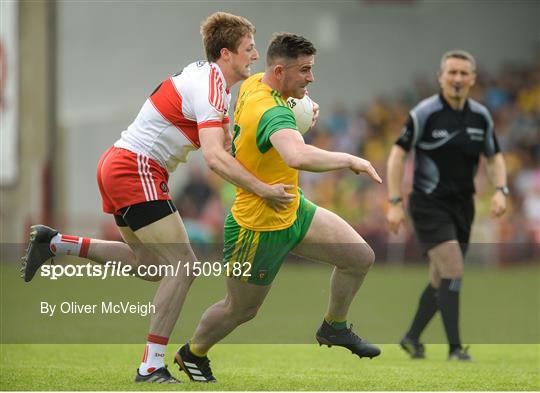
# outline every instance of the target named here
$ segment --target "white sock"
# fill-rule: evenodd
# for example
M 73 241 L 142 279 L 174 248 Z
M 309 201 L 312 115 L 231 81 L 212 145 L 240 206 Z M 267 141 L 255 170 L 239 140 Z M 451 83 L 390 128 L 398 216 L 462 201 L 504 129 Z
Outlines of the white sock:
M 90 239 L 85 237 L 81 237 L 61 234 L 59 233 L 52 238 L 50 244 L 50 250 L 56 255 L 71 255 L 83 257 L 85 258 L 87 256 L 88 250 L 90 243 Z
M 168 339 L 161 337 L 159 337 L 160 344 L 151 341 L 147 341 L 147 342 L 141 363 L 139 369 L 139 374 L 144 376 L 150 374 L 158 368 L 165 367 L 165 351 L 167 346 L 166 344 Z M 158 337 L 157 335 L 152 337 Z M 157 339 L 152 341 L 158 341 Z

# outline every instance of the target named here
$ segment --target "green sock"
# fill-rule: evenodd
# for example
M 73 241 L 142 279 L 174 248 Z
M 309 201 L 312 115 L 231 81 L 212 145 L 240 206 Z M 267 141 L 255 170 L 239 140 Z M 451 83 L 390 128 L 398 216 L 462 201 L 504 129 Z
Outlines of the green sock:
M 345 320 L 341 319 L 334 318 L 329 316 L 327 316 L 323 319 L 335 329 L 339 330 L 344 329 L 347 327 L 346 318 Z

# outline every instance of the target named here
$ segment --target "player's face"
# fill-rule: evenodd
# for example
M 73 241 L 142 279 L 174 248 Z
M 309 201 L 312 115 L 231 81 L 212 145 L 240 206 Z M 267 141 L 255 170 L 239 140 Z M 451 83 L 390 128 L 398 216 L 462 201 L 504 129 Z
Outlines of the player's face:
M 476 76 L 472 68 L 472 64 L 468 61 L 464 59 L 454 58 L 448 58 L 445 62 L 443 69 L 439 73 L 439 81 L 444 97 L 450 100 L 461 100 L 466 99 L 472 86 L 474 85 Z
M 247 78 L 251 75 L 251 64 L 256 61 L 259 57 L 258 51 L 255 47 L 254 37 L 250 34 L 242 38 L 238 47 L 236 53 L 231 53 L 231 66 L 233 71 L 235 75 L 238 80 L 243 80 Z
M 307 91 L 307 85 L 315 80 L 313 72 L 314 59 L 314 55 L 304 55 L 297 58 L 296 60 L 284 65 L 283 78 L 283 85 L 282 92 L 285 96 L 297 98 L 303 98 Z

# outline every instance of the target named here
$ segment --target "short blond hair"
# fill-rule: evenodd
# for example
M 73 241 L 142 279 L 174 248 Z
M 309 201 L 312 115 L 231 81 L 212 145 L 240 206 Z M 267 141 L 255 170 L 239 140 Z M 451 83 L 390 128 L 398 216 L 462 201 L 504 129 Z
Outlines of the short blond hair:
M 450 58 L 456 58 L 466 60 L 470 62 L 472 67 L 472 71 L 475 72 L 476 68 L 476 62 L 474 58 L 469 52 L 463 50 L 457 49 L 453 49 L 455 50 L 446 51 L 448 52 L 444 53 L 441 59 L 440 66 L 440 68 L 441 72 L 444 68 L 446 61 Z
M 208 17 L 201 25 L 200 32 L 202 36 L 206 57 L 208 61 L 213 62 L 217 61 L 220 57 L 221 49 L 226 48 L 231 51 L 236 53 L 241 40 L 245 36 L 251 34 L 255 34 L 256 30 L 254 26 L 250 21 L 243 17 L 224 12 L 216 12 Z

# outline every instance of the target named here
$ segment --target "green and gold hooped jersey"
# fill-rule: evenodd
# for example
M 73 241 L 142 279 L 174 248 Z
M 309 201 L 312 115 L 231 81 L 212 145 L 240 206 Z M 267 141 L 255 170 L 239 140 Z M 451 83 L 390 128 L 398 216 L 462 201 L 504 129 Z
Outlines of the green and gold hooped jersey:
M 242 227 L 258 231 L 272 231 L 288 228 L 294 223 L 299 204 L 298 181 L 298 170 L 288 167 L 271 143 L 269 138 L 273 133 L 282 129 L 297 129 L 293 112 L 287 105 L 286 100 L 276 91 L 262 82 L 263 72 L 252 76 L 243 82 L 240 89 L 234 116 L 233 156 L 253 174 L 262 181 L 269 184 L 283 183 L 296 186 L 293 190 L 287 192 L 297 194 L 296 199 L 285 210 L 277 212 L 270 208 L 263 199 L 238 187 L 236 189 L 236 198 L 231 210 L 235 219 Z

